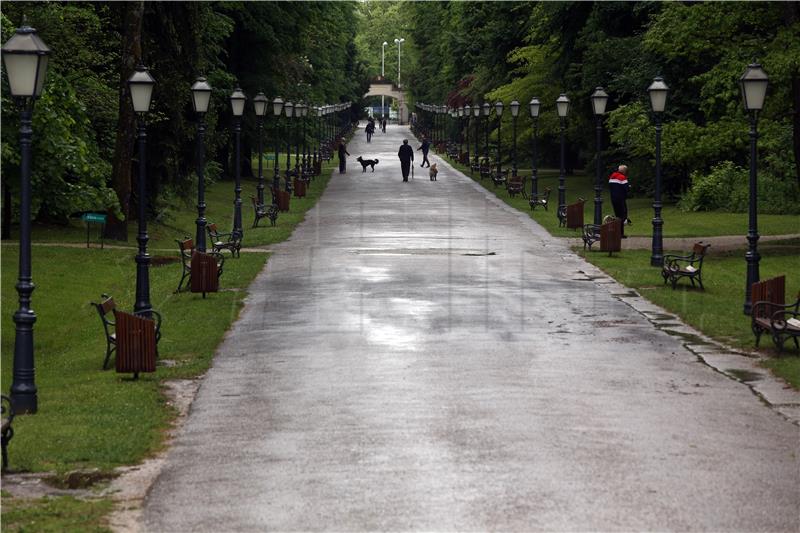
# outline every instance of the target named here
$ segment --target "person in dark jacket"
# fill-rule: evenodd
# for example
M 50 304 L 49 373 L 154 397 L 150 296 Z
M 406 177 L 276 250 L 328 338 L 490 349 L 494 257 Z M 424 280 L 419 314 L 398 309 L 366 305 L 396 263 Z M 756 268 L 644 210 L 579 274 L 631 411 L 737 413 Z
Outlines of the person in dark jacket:
M 370 118 L 367 123 L 365 130 L 368 144 L 369 143 L 370 143 L 375 130 L 375 124 L 374 119 Z
M 385 133 L 387 133 L 386 132 L 387 121 L 385 117 L 384 117 L 381 122 L 382 132 Z
M 428 159 L 428 155 L 429 149 L 431 144 L 426 137 L 423 136 L 422 143 L 420 147 L 416 150 L 421 150 L 423 155 L 423 160 L 420 166 L 424 168 L 426 163 L 429 168 L 430 167 L 430 163 Z
M 619 165 L 617 170 L 610 175 L 609 180 L 609 185 L 612 204 L 614 210 L 615 216 L 622 221 L 622 238 L 627 238 L 624 234 L 624 226 L 631 223 L 628 218 L 627 199 L 629 188 L 627 176 L 629 168 L 625 165 Z
M 408 182 L 408 177 L 409 173 L 414 157 L 414 152 L 412 148 L 408 143 L 408 139 L 404 139 L 403 144 L 400 148 L 398 154 L 401 164 L 401 168 L 404 182 Z
M 345 146 L 344 139 L 340 139 L 338 148 L 339 168 L 339 173 L 341 174 L 346 172 L 346 156 L 351 155 L 347 151 Z

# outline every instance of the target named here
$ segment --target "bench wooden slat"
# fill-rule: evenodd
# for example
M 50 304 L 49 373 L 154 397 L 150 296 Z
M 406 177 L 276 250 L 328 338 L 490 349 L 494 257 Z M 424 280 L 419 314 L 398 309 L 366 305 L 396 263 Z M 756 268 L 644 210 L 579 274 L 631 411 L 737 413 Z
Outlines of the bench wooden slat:
M 123 312 L 115 309 L 114 312 L 116 325 L 117 343 L 116 369 L 117 373 L 125 373 L 156 372 L 156 326 L 153 320 Z

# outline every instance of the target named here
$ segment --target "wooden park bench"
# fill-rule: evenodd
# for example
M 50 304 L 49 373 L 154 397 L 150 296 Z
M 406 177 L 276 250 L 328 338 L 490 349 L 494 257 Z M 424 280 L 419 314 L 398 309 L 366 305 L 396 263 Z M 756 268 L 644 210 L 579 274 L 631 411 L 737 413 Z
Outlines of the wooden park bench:
M 500 185 L 506 184 L 508 179 L 509 171 L 508 169 L 502 170 L 501 168 L 500 172 L 496 171 L 491 174 L 491 178 L 494 185 L 496 187 Z
M 103 364 L 103 370 L 107 370 L 111 354 L 117 350 L 119 337 L 118 325 L 115 320 L 112 320 L 108 317 L 117 313 L 116 305 L 113 299 L 106 294 L 102 294 L 100 303 L 91 303 L 97 310 L 101 320 L 106 338 L 107 344 L 106 352 Z M 150 311 L 144 311 L 134 312 L 134 315 L 144 317 L 153 316 L 157 319 L 154 321 L 155 327 L 155 338 L 156 346 L 161 337 L 160 327 L 161 323 L 161 315 L 155 311 Z
M 536 206 L 542 206 L 547 212 L 549 199 L 551 192 L 551 188 L 546 188 L 543 193 L 531 194 L 529 201 L 530 208 L 534 211 Z
M 587 246 L 590 251 L 593 244 L 600 240 L 600 234 L 601 226 L 593 224 L 585 224 L 582 231 L 583 249 L 586 250 Z
M 664 255 L 662 270 L 662 275 L 665 284 L 670 281 L 674 290 L 676 288 L 678 280 L 682 278 L 688 278 L 694 288 L 696 279 L 701 290 L 704 290 L 702 279 L 702 270 L 704 258 L 710 245 L 698 242 L 693 245 L 692 253 L 684 256 L 674 255 Z
M 15 413 L 11 399 L 7 396 L 2 394 L 2 406 L 0 410 L 2 414 L 2 426 L 0 433 L 2 452 L 2 471 L 5 472 L 8 467 L 8 455 L 7 448 L 8 444 L 13 437 L 14 433 L 12 425 Z
M 784 342 L 791 338 L 798 349 L 800 349 L 800 344 L 797 340 L 800 336 L 800 293 L 795 303 L 785 304 L 785 275 L 754 283 L 751 287 L 751 328 L 756 338 L 755 345 L 759 345 L 760 338 L 763 333 L 769 333 L 778 350 L 782 351 Z
M 622 227 L 621 220 L 607 215 L 603 220 L 602 225 L 588 224 L 584 224 L 582 232 L 582 238 L 584 245 L 584 250 L 588 249 L 591 250 L 594 243 L 600 241 L 600 252 L 608 252 L 610 257 L 612 252 L 617 252 L 621 251 L 621 235 Z
M 491 178 L 492 174 L 491 161 L 484 157 L 481 161 L 479 170 L 481 179 Z
M 195 250 L 194 242 L 190 237 L 186 236 L 183 240 L 175 240 L 179 248 L 179 252 L 183 268 L 180 281 L 175 292 L 180 292 L 186 279 L 191 279 L 193 257 Z M 219 278 L 223 272 L 224 256 L 218 252 L 206 252 L 206 254 L 214 257 L 217 267 L 216 277 Z
M 251 201 L 254 209 L 255 219 L 252 227 L 255 228 L 258 226 L 258 222 L 263 218 L 269 218 L 271 226 L 275 226 L 278 215 L 278 211 L 277 206 L 271 205 L 259 204 L 255 197 L 251 195 Z
M 527 177 L 518 175 L 516 176 L 511 176 L 508 181 L 506 186 L 508 194 L 513 198 L 517 194 L 521 194 L 523 198 L 527 199 L 527 194 L 525 188 L 526 181 Z
M 233 257 L 240 256 L 241 242 L 241 236 L 235 236 L 232 232 L 224 233 L 219 231 L 215 223 L 210 223 L 206 226 L 212 245 L 212 252 L 220 252 L 223 250 L 229 250 Z

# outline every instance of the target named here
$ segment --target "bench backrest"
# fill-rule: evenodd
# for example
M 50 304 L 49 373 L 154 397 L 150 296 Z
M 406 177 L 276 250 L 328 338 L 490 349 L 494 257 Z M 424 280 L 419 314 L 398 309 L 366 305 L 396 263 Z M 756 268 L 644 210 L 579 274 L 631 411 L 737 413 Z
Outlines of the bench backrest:
M 181 254 L 184 255 L 188 254 L 190 256 L 195 247 L 194 246 L 193 239 L 187 238 L 183 240 L 176 240 L 180 250 Z
M 99 303 L 91 303 L 97 310 L 103 324 L 104 330 L 108 338 L 111 334 L 109 327 L 115 324 L 109 320 L 109 313 L 115 310 L 116 306 L 113 298 L 104 294 L 100 297 L 104 299 Z
M 754 304 L 760 301 L 766 301 L 774 304 L 781 305 L 785 305 L 785 275 L 773 278 L 751 284 L 751 302 Z M 754 318 L 768 318 L 774 310 L 769 306 L 758 306 L 754 308 L 759 316 L 753 315 Z
M 123 373 L 156 372 L 156 324 L 153 320 L 117 310 L 115 309 L 117 351 L 116 362 L 116 372 Z
M 707 249 L 712 245 L 708 244 L 703 244 L 702 242 L 698 242 L 693 245 L 692 252 L 696 258 L 703 258 L 707 251 Z

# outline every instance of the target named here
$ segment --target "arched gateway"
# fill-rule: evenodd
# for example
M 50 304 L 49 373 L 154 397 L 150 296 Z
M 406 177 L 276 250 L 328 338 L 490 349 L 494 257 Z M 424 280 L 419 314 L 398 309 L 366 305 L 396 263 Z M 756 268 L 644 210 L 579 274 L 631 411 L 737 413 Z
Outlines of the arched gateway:
M 398 120 L 400 124 L 408 124 L 409 112 L 406 102 L 407 100 L 404 92 L 390 81 L 377 77 L 372 80 L 368 91 L 363 97 L 376 96 L 388 96 L 397 100 L 398 106 Z

